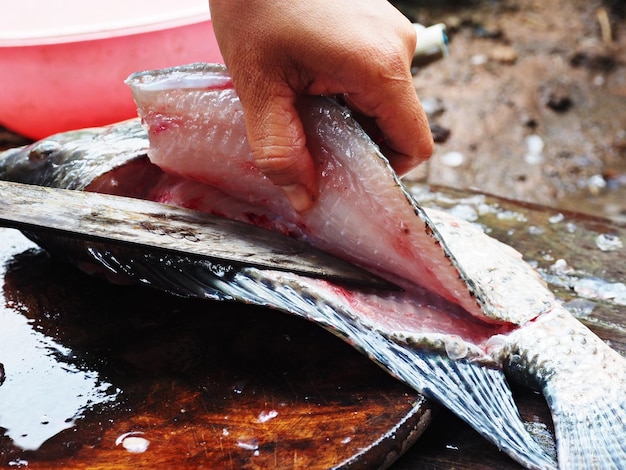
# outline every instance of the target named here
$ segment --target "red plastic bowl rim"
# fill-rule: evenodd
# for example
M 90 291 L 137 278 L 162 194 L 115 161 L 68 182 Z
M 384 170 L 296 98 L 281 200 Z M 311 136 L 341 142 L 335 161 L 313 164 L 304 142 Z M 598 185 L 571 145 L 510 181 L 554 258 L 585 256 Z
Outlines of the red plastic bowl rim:
M 99 40 L 160 31 L 210 21 L 210 13 L 207 11 L 188 16 L 160 21 L 156 21 L 144 24 L 123 26 L 109 28 L 93 31 L 79 31 L 67 34 L 62 34 L 38 37 L 2 37 L 0 32 L 0 48 L 7 47 L 18 47 L 39 46 L 71 43 L 95 40 Z

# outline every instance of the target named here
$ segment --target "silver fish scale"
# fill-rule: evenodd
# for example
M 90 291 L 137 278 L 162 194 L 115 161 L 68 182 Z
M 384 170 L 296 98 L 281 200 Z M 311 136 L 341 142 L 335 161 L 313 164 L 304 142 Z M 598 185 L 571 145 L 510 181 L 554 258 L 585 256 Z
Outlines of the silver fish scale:
M 437 229 L 443 242 L 454 255 L 453 260 L 457 265 L 459 270 L 472 286 L 474 293 L 483 307 L 486 315 L 495 320 L 521 325 L 551 310 L 556 305 L 556 300 L 536 271 L 521 259 L 520 253 L 495 239 L 485 236 L 483 232 L 471 223 L 457 219 L 446 213 L 432 209 L 425 209 L 425 213 Z
M 0 154 L 2 158 L 0 164 L 0 179 L 38 185 L 70 189 L 83 190 L 96 178 L 136 158 L 146 155 L 148 147 L 147 135 L 138 119 L 132 119 L 112 126 L 80 130 L 67 133 L 57 134 L 23 148 L 10 149 Z

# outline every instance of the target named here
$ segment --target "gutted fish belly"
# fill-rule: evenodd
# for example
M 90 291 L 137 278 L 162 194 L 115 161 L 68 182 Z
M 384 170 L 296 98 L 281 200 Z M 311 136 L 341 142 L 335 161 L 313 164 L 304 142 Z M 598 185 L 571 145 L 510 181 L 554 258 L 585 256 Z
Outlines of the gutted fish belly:
M 293 212 L 281 193 L 263 177 L 252 164 L 245 138 L 241 109 L 226 72 L 220 67 L 196 65 L 138 74 L 129 78 L 150 140 L 150 159 L 165 171 L 146 161 L 146 136 L 136 120 L 110 127 L 57 135 L 28 147 L 0 154 L 0 178 L 24 182 L 113 193 L 177 204 L 261 225 L 301 238 L 361 265 L 405 287 L 405 292 L 361 290 L 293 274 L 238 266 L 218 266 L 182 258 L 155 258 L 139 253 L 112 252 L 100 246 L 84 252 L 111 274 L 131 278 L 177 294 L 256 303 L 303 316 L 338 334 L 409 385 L 445 405 L 517 461 L 529 468 L 553 468 L 555 463 L 524 429 L 503 373 L 542 390 L 551 409 L 557 436 L 558 465 L 562 468 L 621 468 L 625 461 L 626 361 L 573 318 L 556 300 L 517 252 L 485 235 L 475 227 L 437 211 L 421 209 L 407 192 L 376 148 L 344 109 L 327 99 L 310 99 L 300 105 L 309 145 L 318 162 L 321 189 L 318 207 L 303 217 Z

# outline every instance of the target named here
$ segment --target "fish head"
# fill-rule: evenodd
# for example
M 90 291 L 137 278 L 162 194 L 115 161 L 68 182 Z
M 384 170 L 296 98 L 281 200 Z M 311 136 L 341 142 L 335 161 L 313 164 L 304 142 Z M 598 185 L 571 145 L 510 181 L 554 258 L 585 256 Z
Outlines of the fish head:
M 0 153 L 0 179 L 10 181 L 61 188 L 83 190 L 97 177 L 130 161 L 146 155 L 148 144 L 145 132 L 141 126 L 139 119 L 135 118 L 115 125 L 101 128 L 88 128 L 56 134 L 26 146 L 10 149 Z

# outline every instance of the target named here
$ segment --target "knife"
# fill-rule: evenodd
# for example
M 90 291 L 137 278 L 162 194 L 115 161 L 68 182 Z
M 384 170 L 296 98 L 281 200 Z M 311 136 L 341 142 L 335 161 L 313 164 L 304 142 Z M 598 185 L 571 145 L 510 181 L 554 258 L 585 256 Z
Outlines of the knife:
M 0 225 L 32 232 L 51 232 L 75 239 L 134 246 L 150 252 L 156 251 L 205 259 L 215 262 L 236 263 L 260 268 L 292 272 L 306 276 L 362 286 L 398 290 L 396 286 L 356 266 L 296 239 L 259 227 L 194 210 L 133 198 L 83 191 L 61 189 L 4 181 L 0 181 Z

